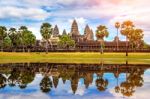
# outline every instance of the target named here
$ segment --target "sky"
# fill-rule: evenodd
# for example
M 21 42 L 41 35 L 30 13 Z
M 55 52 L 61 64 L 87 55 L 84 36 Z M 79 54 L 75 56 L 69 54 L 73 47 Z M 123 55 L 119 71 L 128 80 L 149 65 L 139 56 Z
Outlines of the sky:
M 61 33 L 60 34 L 62 33 L 63 29 L 66 29 L 69 34 L 71 27 L 72 20 L 76 19 L 77 21 L 79 26 L 79 30 L 82 35 L 84 30 L 84 29 L 87 23 L 93 30 L 95 34 L 96 27 L 99 25 L 106 25 L 110 34 L 108 38 L 105 39 L 108 40 L 113 40 L 116 35 L 116 30 L 114 26 L 115 22 L 117 21 L 121 23 L 126 20 L 130 20 L 134 22 L 135 26 L 144 30 L 144 40 L 148 43 L 150 44 L 150 13 L 150 9 L 149 2 L 150 0 L 0 0 L 0 25 L 4 25 L 8 28 L 13 27 L 18 28 L 23 25 L 27 26 L 36 36 L 37 40 L 42 38 L 40 34 L 40 27 L 43 22 L 49 22 L 53 27 L 57 24 L 59 28 Z M 119 35 L 121 40 L 125 40 L 125 37 Z

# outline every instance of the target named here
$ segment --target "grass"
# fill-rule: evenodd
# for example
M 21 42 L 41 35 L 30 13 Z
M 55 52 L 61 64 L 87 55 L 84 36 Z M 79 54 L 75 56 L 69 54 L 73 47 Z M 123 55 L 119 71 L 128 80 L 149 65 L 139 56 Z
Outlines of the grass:
M 61 52 L 60 53 L 58 52 L 50 53 L 46 54 L 45 52 L 39 53 L 22 53 L 10 52 L 12 53 L 6 52 L 0 52 L 0 63 L 10 63 L 27 62 L 43 62 L 60 63 L 101 63 L 99 62 L 104 61 L 106 63 L 125 63 L 127 61 L 131 63 L 143 63 L 150 64 L 150 53 L 129 53 L 129 56 L 127 57 L 126 58 L 125 53 L 104 53 L 102 56 L 100 53 L 96 52 L 91 53 L 85 52 L 86 53 L 77 52 L 73 52 L 69 53 Z

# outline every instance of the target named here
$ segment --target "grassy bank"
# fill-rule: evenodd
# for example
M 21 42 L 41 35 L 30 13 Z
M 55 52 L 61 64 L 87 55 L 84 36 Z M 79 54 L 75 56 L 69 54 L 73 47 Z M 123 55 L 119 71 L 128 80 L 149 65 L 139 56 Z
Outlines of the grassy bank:
M 129 56 L 127 57 L 126 58 L 125 53 L 105 53 L 102 55 L 99 53 L 79 53 L 81 52 L 74 53 L 76 52 L 70 53 L 62 53 L 64 52 L 58 53 L 49 53 L 47 54 L 43 52 L 44 53 L 17 53 L 13 52 L 13 53 L 4 52 L 0 52 L 0 63 L 21 62 L 49 62 L 66 63 L 101 63 L 99 62 L 104 61 L 108 63 L 117 63 L 115 62 L 123 63 L 127 60 L 132 63 L 150 63 L 150 53 L 129 53 Z

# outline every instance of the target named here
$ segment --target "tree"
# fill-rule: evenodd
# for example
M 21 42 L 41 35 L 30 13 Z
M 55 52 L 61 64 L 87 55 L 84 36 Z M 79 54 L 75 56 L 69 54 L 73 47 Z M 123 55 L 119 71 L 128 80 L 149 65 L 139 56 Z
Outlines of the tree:
M 129 35 L 131 35 L 134 31 L 134 26 L 133 22 L 129 21 L 124 21 L 121 25 L 121 34 L 125 36 L 126 36 L 126 56 L 128 56 L 128 41 Z
M 29 46 L 30 47 L 35 44 L 36 40 L 35 34 L 34 36 L 33 33 L 31 31 L 27 30 L 26 30 L 22 32 L 22 39 L 24 46 L 28 48 L 28 52 L 30 51 L 29 48 L 30 50 Z
M 25 68 L 25 71 L 21 72 L 20 71 L 19 82 L 19 87 L 22 89 L 26 88 L 28 84 L 32 82 L 34 80 L 35 74 L 32 70 L 32 68 Z
M 102 77 L 101 76 L 97 78 L 99 79 L 96 80 L 96 85 L 98 90 L 101 91 L 105 91 L 107 88 L 108 84 L 108 80 L 106 78 L 106 80 Z
M 20 38 L 18 34 L 18 30 L 17 32 L 16 28 L 10 28 L 8 34 L 12 42 L 12 46 L 15 50 L 16 48 L 20 43 L 20 41 L 21 43 Z
M 48 50 L 48 42 L 49 44 L 49 41 L 52 48 L 52 44 L 50 39 L 52 34 L 52 29 L 53 31 L 52 26 L 52 25 L 48 23 L 43 23 L 40 29 L 40 32 L 43 38 L 46 42 L 46 47 L 45 45 L 46 51 L 47 54 Z
M 108 37 L 109 33 L 107 30 L 107 27 L 103 25 L 99 25 L 97 28 L 96 32 L 96 36 L 98 40 L 99 42 L 100 40 L 101 46 L 101 54 L 103 54 L 103 52 L 104 40 L 103 41 L 104 37 Z
M 20 26 L 19 30 L 21 31 L 25 31 L 29 29 L 25 26 Z
M 7 28 L 4 26 L 0 26 L 0 36 L 1 44 L 0 42 L 1 50 L 2 51 L 3 51 L 3 47 L 4 39 L 7 35 Z
M 118 42 L 119 44 L 118 40 L 119 40 L 118 34 L 118 30 L 120 27 L 120 23 L 118 22 L 115 23 L 115 27 L 117 30 L 117 37 L 116 35 L 117 39 L 117 51 L 118 49 Z
M 40 89 L 43 90 L 41 91 L 46 93 L 50 91 L 51 91 L 52 86 L 52 82 L 48 76 L 45 76 L 42 80 L 40 84 Z
M 6 48 L 10 48 L 12 45 L 12 41 L 9 36 L 8 36 L 4 38 L 4 45 L 2 45 Z
M 25 47 L 24 34 L 25 33 L 29 30 L 28 29 L 26 26 L 22 26 L 19 28 L 19 33 L 18 34 L 20 37 L 20 41 L 22 42 L 20 42 L 23 48 L 23 52 L 25 52 L 24 46 Z
M 75 46 L 75 41 L 71 39 L 71 37 L 67 35 L 64 35 L 60 36 L 59 40 L 60 39 L 58 43 L 58 46 L 61 48 L 67 48 L 67 49 Z
M 128 37 L 130 44 L 131 42 L 132 48 L 132 49 L 135 48 L 141 47 L 139 46 L 142 44 L 143 36 L 144 36 L 143 31 L 142 29 L 134 29 L 132 33 L 131 34 L 130 33 Z
M 10 74 L 11 74 L 8 79 L 8 82 L 9 86 L 14 87 L 18 82 L 19 77 L 20 73 L 19 69 L 14 68 L 11 72 Z

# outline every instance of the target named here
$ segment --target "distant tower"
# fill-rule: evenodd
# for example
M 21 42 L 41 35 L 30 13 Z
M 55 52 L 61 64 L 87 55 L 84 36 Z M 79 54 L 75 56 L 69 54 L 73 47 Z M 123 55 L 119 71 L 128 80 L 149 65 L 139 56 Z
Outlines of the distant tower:
M 72 36 L 76 35 L 80 35 L 79 32 L 78 27 L 78 25 L 75 19 L 72 24 L 71 31 Z
M 89 27 L 87 24 L 84 31 L 84 38 L 89 41 L 94 40 L 93 37 L 93 32 Z
M 59 30 L 57 25 L 56 24 L 53 30 L 53 34 L 52 32 L 53 36 L 54 37 L 58 37 L 59 35 Z
M 75 19 L 72 24 L 71 30 L 70 35 L 71 33 L 70 37 L 71 36 L 74 41 L 75 39 L 75 42 L 80 42 L 80 34 L 78 29 L 78 25 Z
M 89 39 L 91 40 L 94 40 L 94 34 L 92 28 L 91 31 Z
M 62 35 L 67 35 L 67 33 L 65 29 L 64 28 Z
M 89 25 L 86 25 L 84 32 L 84 35 L 86 35 L 90 33 L 91 31 L 89 27 Z

